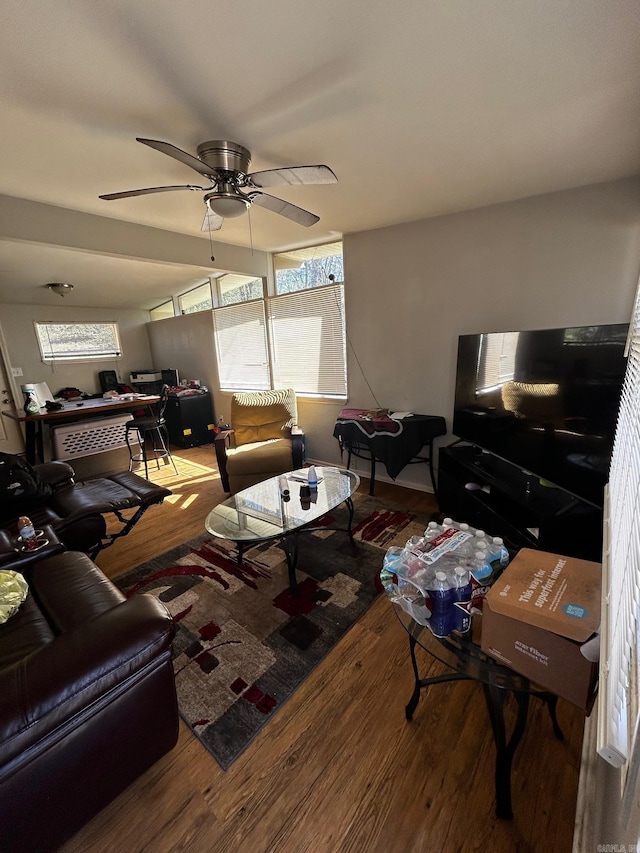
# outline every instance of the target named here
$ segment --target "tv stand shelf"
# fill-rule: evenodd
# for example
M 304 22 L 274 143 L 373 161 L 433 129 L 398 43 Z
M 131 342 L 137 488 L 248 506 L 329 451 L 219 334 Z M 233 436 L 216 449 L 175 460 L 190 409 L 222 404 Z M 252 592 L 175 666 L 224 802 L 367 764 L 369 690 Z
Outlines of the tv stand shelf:
M 510 548 L 529 547 L 595 561 L 601 561 L 602 535 L 602 511 L 592 504 L 582 501 L 561 488 L 546 484 L 536 476 L 473 445 L 457 443 L 439 450 L 438 496 L 441 511 L 457 520 L 485 529 L 489 534 L 502 536 Z

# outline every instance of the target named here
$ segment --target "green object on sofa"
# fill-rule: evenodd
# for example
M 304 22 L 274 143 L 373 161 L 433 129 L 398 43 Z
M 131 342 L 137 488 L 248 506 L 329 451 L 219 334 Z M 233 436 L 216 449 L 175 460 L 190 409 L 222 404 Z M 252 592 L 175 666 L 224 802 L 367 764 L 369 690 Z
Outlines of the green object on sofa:
M 0 624 L 4 623 L 16 613 L 28 594 L 28 585 L 24 578 L 20 573 L 9 570 L 2 570 L 0 573 Z

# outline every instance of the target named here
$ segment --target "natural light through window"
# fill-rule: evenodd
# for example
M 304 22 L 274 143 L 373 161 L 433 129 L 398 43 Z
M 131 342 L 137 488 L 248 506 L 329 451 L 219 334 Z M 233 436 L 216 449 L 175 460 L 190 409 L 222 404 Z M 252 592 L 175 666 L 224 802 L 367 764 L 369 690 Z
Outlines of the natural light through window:
M 206 282 L 181 295 L 179 301 L 180 314 L 189 314 L 212 309 L 211 283 L 207 280 Z
M 169 318 L 174 316 L 174 310 L 173 301 L 170 300 L 150 310 L 149 314 L 151 321 L 155 321 Z
M 274 263 L 276 282 L 276 294 L 282 294 L 320 286 L 335 282 L 344 282 L 342 241 L 291 251 L 274 255 Z
M 70 323 L 36 322 L 35 329 L 43 361 L 79 361 L 113 359 L 121 356 L 121 349 L 117 326 L 115 322 L 101 323 L 84 323 L 78 322 Z

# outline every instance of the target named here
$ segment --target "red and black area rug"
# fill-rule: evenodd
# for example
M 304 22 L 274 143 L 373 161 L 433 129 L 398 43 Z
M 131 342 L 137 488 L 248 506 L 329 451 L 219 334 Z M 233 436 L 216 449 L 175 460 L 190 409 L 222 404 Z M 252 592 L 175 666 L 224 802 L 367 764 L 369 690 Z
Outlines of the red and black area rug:
M 378 576 L 384 552 L 392 544 L 403 545 L 410 536 L 423 531 L 428 519 L 382 506 L 374 497 L 355 495 L 354 548 L 345 532 L 325 529 L 300 535 L 297 575 L 300 595 L 289 594 L 287 569 L 283 551 L 274 543 L 264 543 L 246 551 L 239 566 L 234 543 L 204 535 L 147 562 L 114 581 L 128 595 L 150 592 L 166 604 L 177 626 L 173 654 L 179 707 L 183 719 L 225 770 L 231 764 L 319 662 L 369 607 L 379 591 Z M 325 527 L 345 525 L 347 511 L 341 507 L 323 520 Z

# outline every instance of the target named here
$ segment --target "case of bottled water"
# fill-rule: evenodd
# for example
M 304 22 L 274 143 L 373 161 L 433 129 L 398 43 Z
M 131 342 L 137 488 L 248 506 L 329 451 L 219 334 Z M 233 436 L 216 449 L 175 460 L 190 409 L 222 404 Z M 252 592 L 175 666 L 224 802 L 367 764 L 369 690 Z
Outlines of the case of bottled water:
M 412 536 L 402 548 L 396 546 L 389 548 L 384 557 L 380 578 L 384 589 L 390 600 L 405 610 L 420 624 L 428 626 L 437 637 L 444 637 L 453 631 L 464 633 L 470 630 L 472 612 L 481 612 L 484 595 L 509 561 L 509 553 L 500 537 L 492 537 L 464 522 L 459 523 L 446 516 L 441 524 L 431 521 L 421 536 Z

